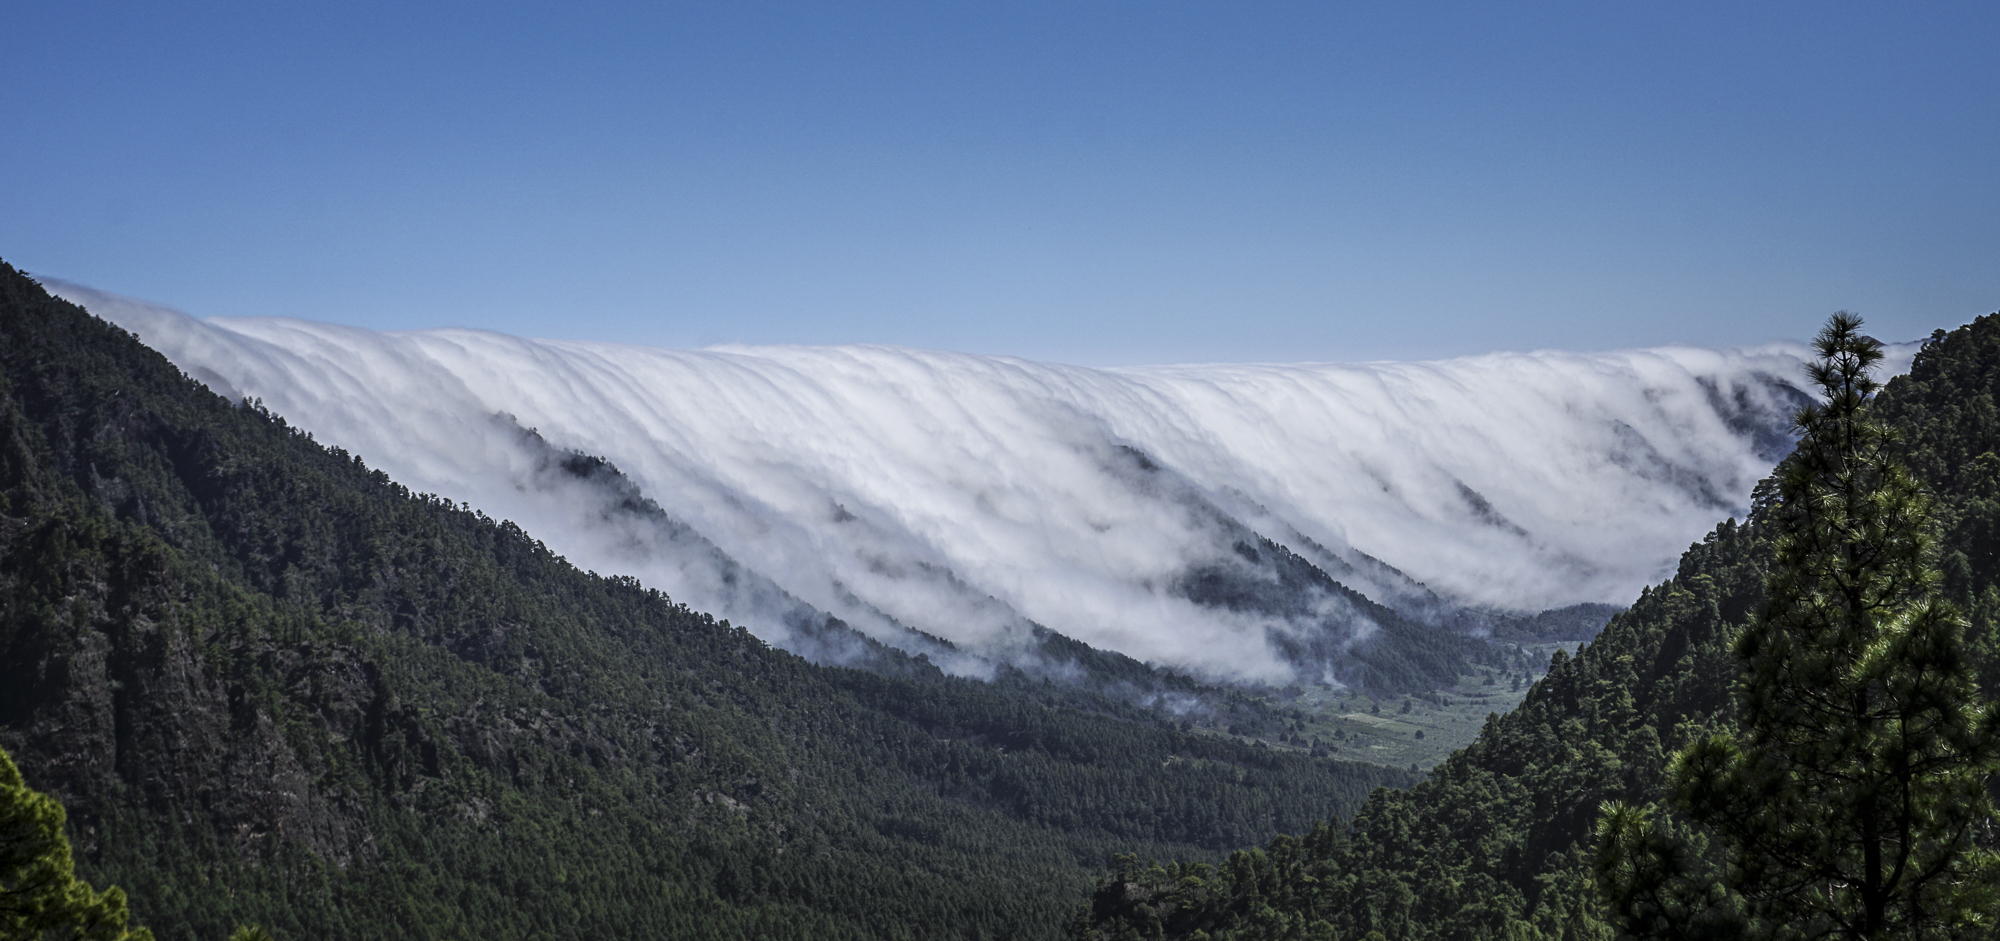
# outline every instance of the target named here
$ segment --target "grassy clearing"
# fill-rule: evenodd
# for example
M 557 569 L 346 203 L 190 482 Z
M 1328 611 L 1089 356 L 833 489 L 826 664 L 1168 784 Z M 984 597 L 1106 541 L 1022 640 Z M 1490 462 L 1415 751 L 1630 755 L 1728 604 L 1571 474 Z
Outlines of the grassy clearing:
M 1476 738 L 1489 714 L 1505 714 L 1521 702 L 1533 680 L 1544 673 L 1550 655 L 1559 648 L 1575 652 L 1577 643 L 1521 644 L 1524 661 L 1533 667 L 1510 670 L 1483 669 L 1478 674 L 1461 677 L 1457 685 L 1428 694 L 1375 699 L 1363 693 L 1326 687 L 1290 687 L 1267 694 L 1270 702 L 1294 717 L 1289 731 L 1278 736 L 1257 739 L 1270 747 L 1313 752 L 1330 757 L 1364 761 L 1395 767 L 1427 769 Z

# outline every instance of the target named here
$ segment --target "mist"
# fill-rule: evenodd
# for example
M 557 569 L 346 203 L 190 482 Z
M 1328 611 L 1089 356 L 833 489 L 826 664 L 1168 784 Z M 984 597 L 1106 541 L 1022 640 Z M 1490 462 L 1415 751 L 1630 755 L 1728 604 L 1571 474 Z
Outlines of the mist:
M 1300 648 L 1330 657 L 1370 636 L 1373 616 L 1340 585 L 1415 621 L 1452 607 L 1528 612 L 1583 602 L 1622 604 L 1670 572 L 1678 553 L 1725 517 L 1744 515 L 1752 487 L 1790 447 L 1789 415 L 1806 400 L 1802 347 L 1505 353 L 1425 363 L 1171 366 L 1099 369 L 884 346 L 657 348 L 529 339 L 467 329 L 388 333 L 288 319 L 206 319 L 56 281 L 50 289 L 131 331 L 222 396 L 251 399 L 404 483 L 512 520 L 581 567 L 639 580 L 785 647 L 811 646 L 828 617 L 972 675 L 1031 654 L 1036 623 L 1095 646 L 1216 680 L 1279 681 L 1301 676 Z M 1339 583 L 1292 578 L 1292 555 Z

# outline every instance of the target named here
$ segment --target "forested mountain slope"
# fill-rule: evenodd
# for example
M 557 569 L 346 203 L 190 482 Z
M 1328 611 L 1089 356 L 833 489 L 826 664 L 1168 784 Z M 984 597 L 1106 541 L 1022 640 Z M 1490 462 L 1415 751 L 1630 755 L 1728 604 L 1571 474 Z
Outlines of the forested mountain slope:
M 1378 792 L 1348 826 L 1330 825 L 1235 855 L 1219 869 L 1202 863 L 1142 864 L 1143 852 L 1123 858 L 1075 924 L 1079 938 L 1361 938 L 1374 931 L 1395 939 L 1584 939 L 1613 937 L 1590 874 L 1591 828 L 1605 799 L 1641 802 L 1658 798 L 1667 758 L 1692 738 L 1734 721 L 1732 691 L 1739 670 L 1729 643 L 1762 600 L 1771 549 L 1767 491 L 1761 488 L 1749 522 L 1726 521 L 1684 555 L 1674 578 L 1649 589 L 1573 659 L 1560 655 L 1520 708 L 1490 720 L 1479 740 L 1441 764 L 1414 789 Z M 1890 381 L 1871 407 L 1903 435 L 1906 462 L 1938 496 L 1946 590 L 1970 615 L 1967 645 L 1987 696 L 2000 692 L 2000 368 L 2000 313 L 1929 339 L 1908 375 Z
M 881 650 L 874 672 L 816 667 L 635 583 L 577 571 L 519 528 L 405 488 L 267 414 L 214 396 L 135 340 L 0 264 L 0 738 L 31 784 L 66 803 L 83 876 L 128 889 L 135 918 L 166 938 L 219 938 L 239 922 L 264 923 L 281 938 L 560 937 L 1029 937 L 1054 935 L 1108 852 L 1129 847 L 1167 858 L 1220 853 L 1355 807 L 1377 785 L 1407 783 L 1402 773 L 1178 731 L 1155 713 L 1013 675 L 991 685 L 947 678 L 924 662 Z

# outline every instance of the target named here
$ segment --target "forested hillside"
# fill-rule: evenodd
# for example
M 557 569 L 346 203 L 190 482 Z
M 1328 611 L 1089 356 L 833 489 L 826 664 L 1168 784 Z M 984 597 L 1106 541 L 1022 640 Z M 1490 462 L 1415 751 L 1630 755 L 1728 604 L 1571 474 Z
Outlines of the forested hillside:
M 1601 802 L 1657 800 L 1670 755 L 1700 735 L 1735 724 L 1733 690 L 1740 669 L 1730 643 L 1763 600 L 1772 550 L 1771 491 L 1761 487 L 1749 522 L 1726 521 L 1684 555 L 1674 578 L 1649 589 L 1574 659 L 1560 655 L 1520 708 L 1490 721 L 1478 741 L 1441 764 L 1416 788 L 1378 792 L 1357 816 L 1234 855 L 1219 868 L 1199 862 L 1153 863 L 1143 851 L 1122 858 L 1074 925 L 1083 938 L 1361 938 L 1374 931 L 1393 939 L 1592 939 L 1615 935 L 1591 873 L 1592 832 Z M 1970 615 L 1966 647 L 1987 697 L 2000 692 L 2000 365 L 2000 313 L 1929 339 L 1909 375 L 1890 381 L 1871 408 L 1902 436 L 1903 459 L 1938 499 L 1945 593 Z
M 133 339 L 0 264 L 0 738 L 30 784 L 67 804 L 82 876 L 128 889 L 134 918 L 164 938 L 217 938 L 250 921 L 284 938 L 594 937 L 1003 938 L 1054 936 L 1110 852 L 1133 849 L 1162 859 L 1211 857 L 1355 808 L 1377 786 L 1409 783 L 1402 773 L 1183 731 L 1165 717 L 1096 695 L 1011 675 L 991 684 L 948 678 L 922 661 L 879 650 L 874 672 L 817 667 L 628 580 L 579 572 L 517 527 L 397 485 L 353 456 L 317 445 L 278 416 L 218 398 Z

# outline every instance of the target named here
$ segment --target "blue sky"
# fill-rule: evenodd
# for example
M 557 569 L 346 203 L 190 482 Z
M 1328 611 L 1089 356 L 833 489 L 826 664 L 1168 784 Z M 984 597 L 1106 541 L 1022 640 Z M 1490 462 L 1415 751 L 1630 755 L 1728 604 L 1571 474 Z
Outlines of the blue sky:
M 1502 349 L 1741 344 L 1808 336 L 1833 309 L 1859 310 L 1883 339 L 1912 339 L 2000 306 L 2000 4 L 1717 3 L 395 4 L 111 3 L 11 3 L 0 74 L 14 129 L 0 152 L 0 257 L 26 270 L 212 315 L 287 315 L 383 328 L 474 326 L 520 334 L 656 344 L 879 342 L 1093 364 L 1427 358 Z

